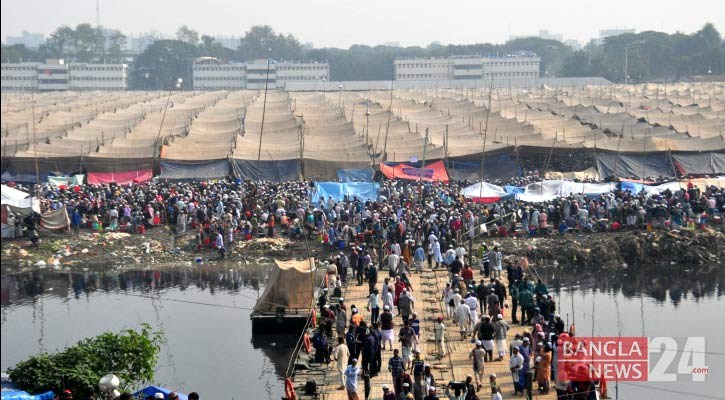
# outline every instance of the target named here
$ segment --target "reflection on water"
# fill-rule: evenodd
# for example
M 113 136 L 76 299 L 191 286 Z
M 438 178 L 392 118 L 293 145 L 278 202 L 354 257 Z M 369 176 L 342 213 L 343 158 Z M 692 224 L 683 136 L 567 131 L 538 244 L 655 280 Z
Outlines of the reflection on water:
M 89 268 L 84 271 L 61 271 L 46 270 L 2 276 L 2 371 L 38 352 L 59 349 L 107 330 L 118 331 L 124 328 L 134 328 L 143 321 L 165 331 L 166 341 L 162 346 L 156 377 L 158 384 L 183 391 L 198 391 L 208 398 L 241 398 L 279 399 L 283 393 L 280 378 L 286 370 L 296 338 L 287 336 L 260 336 L 252 339 L 249 314 L 267 279 L 269 266 L 243 266 L 229 263 L 164 270 L 146 270 L 124 271 Z
M 725 324 L 725 320 L 715 317 L 722 314 L 725 283 L 723 273 L 712 273 L 693 276 L 683 268 L 663 274 L 609 275 L 567 277 L 551 280 L 553 293 L 557 301 L 558 311 L 568 324 L 575 323 L 577 336 L 624 336 L 673 337 L 679 345 L 679 352 L 667 372 L 676 373 L 684 344 L 688 337 L 704 337 L 706 342 L 706 364 L 711 371 L 705 382 L 695 382 L 691 375 L 679 374 L 676 382 L 623 382 L 618 385 L 620 398 L 646 398 L 669 399 L 694 398 L 722 398 L 723 383 L 717 379 L 725 369 L 725 342 L 721 339 Z M 610 395 L 614 396 L 614 385 L 610 383 Z

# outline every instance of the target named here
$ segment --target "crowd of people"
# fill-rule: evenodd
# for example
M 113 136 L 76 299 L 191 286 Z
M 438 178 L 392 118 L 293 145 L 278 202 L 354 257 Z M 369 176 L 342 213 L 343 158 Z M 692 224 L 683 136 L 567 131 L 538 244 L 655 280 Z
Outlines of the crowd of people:
M 384 243 L 387 251 L 393 245 L 412 249 L 408 264 L 420 244 L 430 245 L 429 236 L 432 232 L 440 239 L 433 249 L 425 247 L 422 251 L 437 258 L 451 246 L 477 236 L 547 235 L 552 233 L 610 231 L 632 228 L 694 228 L 706 222 L 722 222 L 725 200 L 722 188 L 689 186 L 685 189 L 656 194 L 634 193 L 619 190 L 596 196 L 575 194 L 540 203 L 523 203 L 510 196 L 492 204 L 472 203 L 460 193 L 470 182 L 452 182 L 382 181 L 379 200 L 369 200 L 321 198 L 316 204 L 310 201 L 315 183 L 300 181 L 274 183 L 220 180 L 212 182 L 169 183 L 163 182 L 127 185 L 82 185 L 62 188 L 46 185 L 39 188 L 41 214 L 66 207 L 72 231 L 76 235 L 83 229 L 122 231 L 142 233 L 159 225 L 173 226 L 177 234 L 195 233 L 197 248 L 217 248 L 222 256 L 228 243 L 264 236 L 286 235 L 293 239 L 312 238 L 330 244 L 359 241 L 378 248 Z M 7 221 L 13 236 L 26 236 L 36 243 L 38 239 L 36 228 L 41 218 L 33 214 L 24 218 L 11 212 Z M 522 185 L 535 181 L 537 176 L 493 182 L 502 185 Z

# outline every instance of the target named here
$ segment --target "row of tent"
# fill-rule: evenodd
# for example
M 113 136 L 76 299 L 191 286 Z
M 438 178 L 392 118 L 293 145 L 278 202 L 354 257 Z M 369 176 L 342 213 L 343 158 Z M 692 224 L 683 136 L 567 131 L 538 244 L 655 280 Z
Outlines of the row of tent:
M 102 184 L 114 182 L 120 184 L 148 182 L 155 177 L 161 180 L 185 180 L 216 179 L 231 176 L 241 180 L 286 181 L 302 179 L 321 181 L 354 181 L 369 182 L 373 180 L 374 172 L 369 162 L 345 163 L 310 160 L 243 160 L 231 158 L 207 161 L 137 160 L 136 164 L 126 165 L 103 164 L 99 159 L 83 163 L 85 175 L 70 176 L 61 172 L 50 173 L 46 171 L 79 171 L 70 164 L 61 164 L 49 159 L 39 160 L 39 170 L 47 172 L 37 174 L 40 181 L 53 184 L 71 186 L 85 181 L 89 184 Z M 582 172 L 548 172 L 546 177 L 565 179 L 601 179 L 609 177 L 632 178 L 725 174 L 725 152 L 684 153 L 619 154 L 608 152 L 602 152 L 594 155 L 594 167 Z M 382 163 L 378 165 L 380 172 L 389 179 L 420 179 L 428 181 L 471 180 L 481 180 L 481 159 L 462 158 L 428 161 L 424 167 L 421 162 L 401 163 Z M 516 159 L 505 151 L 497 154 L 486 154 L 484 160 L 483 177 L 488 180 L 513 178 L 521 175 L 521 169 Z M 35 183 L 36 179 L 33 160 L 16 160 L 9 161 L 3 168 L 2 181 Z
M 672 192 L 681 189 L 686 189 L 689 184 L 702 188 L 713 186 L 720 188 L 725 188 L 725 175 L 716 178 L 702 179 L 694 179 L 674 181 L 661 184 L 648 184 L 632 181 L 628 181 L 597 183 L 588 183 L 558 180 L 546 180 L 530 184 L 524 187 L 505 186 L 503 187 L 484 182 L 474 184 L 463 189 L 461 194 L 468 199 L 475 202 L 490 203 L 513 198 L 519 201 L 531 203 L 540 203 L 576 194 L 591 196 L 596 196 L 613 192 L 617 190 L 628 191 L 634 194 L 644 192 L 650 195 L 662 193 L 668 190 Z

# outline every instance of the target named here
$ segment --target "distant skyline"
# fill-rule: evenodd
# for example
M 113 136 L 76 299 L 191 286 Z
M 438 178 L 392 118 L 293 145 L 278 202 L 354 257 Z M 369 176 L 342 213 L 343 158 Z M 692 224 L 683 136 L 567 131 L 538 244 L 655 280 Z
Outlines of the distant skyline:
M 292 34 L 302 43 L 311 42 L 316 47 L 332 47 L 347 48 L 353 44 L 379 45 L 388 42 L 396 42 L 403 46 L 426 46 L 434 41 L 442 44 L 503 43 L 511 36 L 537 35 L 540 29 L 562 35 L 565 40 L 573 39 L 585 44 L 605 29 L 634 29 L 638 32 L 653 30 L 671 33 L 678 31 L 691 34 L 710 21 L 722 34 L 725 29 L 725 3 L 708 0 L 678 1 L 674 0 L 652 1 L 613 0 L 588 4 L 580 0 L 531 1 L 525 0 L 502 2 L 451 0 L 444 2 L 431 2 L 419 0 L 369 0 L 364 2 L 341 0 L 309 0 L 305 1 L 279 0 L 274 2 L 214 0 L 197 1 L 185 0 L 100 0 L 100 22 L 104 27 L 118 29 L 127 35 L 156 31 L 171 36 L 179 26 L 186 25 L 202 34 L 231 36 L 241 36 L 254 25 L 271 25 L 277 33 Z M 74 26 L 84 22 L 96 25 L 96 0 L 10 0 L 0 2 L 0 29 L 3 43 L 7 36 L 19 36 L 23 30 L 48 35 L 62 25 Z

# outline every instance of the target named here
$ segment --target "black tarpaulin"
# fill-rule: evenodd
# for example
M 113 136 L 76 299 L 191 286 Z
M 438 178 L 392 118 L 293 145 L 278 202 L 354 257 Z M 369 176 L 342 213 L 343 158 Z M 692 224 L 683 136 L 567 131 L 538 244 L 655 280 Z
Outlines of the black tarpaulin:
M 681 153 L 677 154 L 672 154 L 672 156 L 675 166 L 680 174 L 685 175 L 696 174 L 718 174 L 725 173 L 725 153 Z
M 208 161 L 198 162 L 186 162 L 164 161 L 160 161 L 160 173 L 159 178 L 163 179 L 178 180 L 208 179 L 221 178 L 229 176 L 229 163 L 227 159 Z
M 231 159 L 230 162 L 232 169 L 233 175 L 237 178 L 244 180 L 257 180 L 278 182 L 296 180 L 300 179 L 300 174 L 298 160 L 262 160 L 258 161 L 254 160 L 249 160 Z
M 520 169 L 515 160 L 511 158 L 507 153 L 503 155 L 498 155 L 486 156 L 484 160 L 484 175 L 485 179 L 507 179 L 520 176 Z M 480 180 L 481 168 L 481 161 L 461 160 L 450 159 L 446 165 L 450 178 L 454 180 Z
M 662 152 L 643 155 L 622 154 L 610 153 L 601 153 L 597 155 L 597 168 L 601 177 L 609 177 L 614 176 L 622 178 L 638 178 L 652 176 L 656 176 L 671 177 L 675 176 L 669 154 Z

